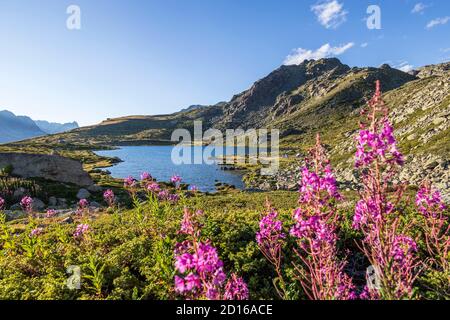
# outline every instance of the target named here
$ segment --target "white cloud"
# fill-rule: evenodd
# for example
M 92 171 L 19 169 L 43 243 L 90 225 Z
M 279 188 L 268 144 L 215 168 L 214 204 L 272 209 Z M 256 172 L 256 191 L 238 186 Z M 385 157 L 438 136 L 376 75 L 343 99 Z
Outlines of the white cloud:
M 327 1 L 321 1 L 312 6 L 311 9 L 316 16 L 320 24 L 321 24 L 328 29 L 335 29 L 339 26 L 346 21 L 348 12 L 344 10 L 343 5 L 336 0 L 329 0 Z
M 437 18 L 433 20 L 432 20 L 427 24 L 426 29 L 430 29 L 438 25 L 443 25 L 447 24 L 450 20 L 450 16 L 448 16 L 441 18 Z
M 329 58 L 335 56 L 341 55 L 342 54 L 354 46 L 353 41 L 344 45 L 336 47 L 332 47 L 329 43 L 325 44 L 316 50 L 312 50 L 300 48 L 295 49 L 291 54 L 287 56 L 284 62 L 285 65 L 297 65 L 303 62 L 303 61 L 312 59 L 316 60 L 324 58 Z
M 406 61 L 402 62 L 398 65 L 393 67 L 404 72 L 408 72 L 413 70 L 414 68 L 414 66 L 410 64 Z
M 363 42 L 360 46 L 363 48 L 366 48 L 368 45 L 368 43 L 366 42 L 364 44 Z
M 430 7 L 429 6 L 422 3 L 417 3 L 412 10 L 411 13 L 416 14 L 416 13 L 423 14 L 426 8 Z

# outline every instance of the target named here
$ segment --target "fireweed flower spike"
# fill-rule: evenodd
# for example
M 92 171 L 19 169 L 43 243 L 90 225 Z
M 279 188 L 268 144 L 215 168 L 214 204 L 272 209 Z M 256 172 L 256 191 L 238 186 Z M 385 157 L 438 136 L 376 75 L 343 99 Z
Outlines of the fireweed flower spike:
M 447 208 L 438 190 L 434 190 L 430 182 L 424 182 L 421 186 L 416 196 L 416 205 L 419 211 L 425 217 L 424 227 L 425 241 L 427 250 L 430 256 L 433 257 L 434 263 L 438 268 L 448 274 L 448 280 L 450 286 L 450 261 L 448 258 L 450 255 L 450 224 L 448 223 L 448 219 L 444 214 L 444 212 Z
M 357 138 L 357 150 L 355 156 L 355 167 L 360 171 L 362 186 L 360 193 L 360 200 L 356 203 L 353 225 L 354 229 L 359 230 L 363 233 L 364 239 L 361 248 L 367 257 L 372 266 L 376 269 L 381 287 L 379 292 L 373 292 L 369 288 L 365 295 L 369 297 L 378 297 L 386 299 L 394 299 L 411 298 L 413 291 L 413 284 L 418 274 L 417 268 L 420 263 L 416 256 L 416 245 L 414 241 L 401 233 L 398 212 L 395 205 L 402 199 L 404 186 L 394 186 L 392 182 L 393 178 L 398 172 L 404 161 L 402 154 L 398 151 L 392 127 L 388 118 L 388 110 L 381 97 L 380 82 L 377 81 L 375 94 L 368 104 L 368 109 L 361 113 L 367 116 L 367 123 L 360 123 L 361 129 Z M 393 194 L 390 189 L 397 190 Z
M 177 188 L 179 188 L 182 181 L 182 178 L 181 177 L 177 175 L 173 175 L 170 180 L 175 186 Z
M 114 192 L 111 190 L 109 189 L 104 192 L 103 197 L 105 201 L 105 202 L 109 205 L 107 206 L 111 208 L 114 204 L 116 199 L 115 198 Z
M 151 175 L 152 174 L 150 174 L 147 172 L 143 172 L 140 177 L 141 177 L 141 180 L 146 181 L 151 180 L 153 179 Z
M 33 199 L 31 198 L 32 197 L 26 196 L 22 198 L 20 204 L 22 208 L 22 210 L 29 213 L 32 212 Z
M 158 194 L 158 198 L 160 201 L 164 201 L 168 200 L 169 196 L 170 195 L 168 190 L 161 190 Z
M 294 263 L 297 278 L 309 298 L 318 300 L 333 299 L 340 299 L 344 300 L 356 298 L 355 289 L 351 279 L 344 271 L 346 263 L 338 259 L 336 246 L 337 238 L 334 225 L 337 219 L 334 203 L 342 198 L 337 189 L 336 181 L 320 141 L 321 137 L 317 136 L 316 145 L 310 152 L 310 157 L 306 160 L 306 165 L 302 170 L 302 177 L 299 200 L 299 208 L 294 211 L 295 224 L 290 231 L 290 235 L 295 238 L 298 246 L 294 251 L 302 263 Z M 260 230 L 257 234 L 257 241 L 260 249 L 269 261 L 274 265 L 280 280 L 280 285 L 285 285 L 282 281 L 281 262 L 281 247 L 284 243 L 285 239 L 281 223 L 277 218 L 277 213 L 271 209 L 268 214 L 260 222 Z
M 283 278 L 282 269 L 282 250 L 286 241 L 286 235 L 283 231 L 283 226 L 281 220 L 278 219 L 278 213 L 272 209 L 270 204 L 267 202 L 266 207 L 267 205 L 268 212 L 261 220 L 259 224 L 259 230 L 256 235 L 256 240 L 260 250 L 266 258 L 275 268 L 278 277 L 273 282 L 276 289 L 280 297 L 286 298 L 286 290 Z
M 178 274 L 174 278 L 175 292 L 189 299 L 207 299 L 211 300 L 230 299 L 244 299 L 248 298 L 248 290 L 243 280 L 233 276 L 228 283 L 224 286 L 226 279 L 226 275 L 224 271 L 223 264 L 218 255 L 216 248 L 211 245 L 210 241 L 200 241 L 201 232 L 200 225 L 195 219 L 203 212 L 198 212 L 193 214 L 186 208 L 184 214 L 179 233 L 187 236 L 187 240 L 176 245 L 175 252 L 175 268 Z
M 0 197 L 0 210 L 3 210 L 5 206 L 5 200 L 4 199 Z
M 125 179 L 124 180 L 124 188 L 131 189 L 135 187 L 137 183 L 136 179 L 131 176 L 130 176 Z
M 301 212 L 302 216 L 318 216 L 322 219 L 327 220 L 336 218 L 335 213 L 334 202 L 342 199 L 337 187 L 336 179 L 328 159 L 327 160 L 325 150 L 321 143 L 319 134 L 316 139 L 316 146 L 310 152 L 309 158 L 306 159 L 306 166 L 301 169 L 302 175 L 299 202 L 300 205 L 297 213 Z
M 337 188 L 336 180 L 318 135 L 316 141 L 316 145 L 310 152 L 310 157 L 306 160 L 307 165 L 302 170 L 302 177 L 299 201 L 299 208 L 294 211 L 294 219 L 296 223 L 290 230 L 290 235 L 297 239 L 298 248 L 294 250 L 303 264 L 293 264 L 297 272 L 297 277 L 309 298 L 317 300 L 347 300 L 356 299 L 355 288 L 350 277 L 343 271 L 347 263 L 338 259 L 337 241 L 338 239 L 335 228 L 335 224 L 338 219 L 336 212 L 335 203 L 343 199 Z

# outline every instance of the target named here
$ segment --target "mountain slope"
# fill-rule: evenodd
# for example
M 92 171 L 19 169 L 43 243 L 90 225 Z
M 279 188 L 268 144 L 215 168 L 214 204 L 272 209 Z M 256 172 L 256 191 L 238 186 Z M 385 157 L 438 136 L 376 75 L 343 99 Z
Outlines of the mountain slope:
M 45 135 L 46 133 L 39 128 L 31 118 L 23 116 L 17 116 L 10 112 L 5 110 L 0 112 L 0 143 L 5 143 L 13 141 L 17 141 L 34 137 Z

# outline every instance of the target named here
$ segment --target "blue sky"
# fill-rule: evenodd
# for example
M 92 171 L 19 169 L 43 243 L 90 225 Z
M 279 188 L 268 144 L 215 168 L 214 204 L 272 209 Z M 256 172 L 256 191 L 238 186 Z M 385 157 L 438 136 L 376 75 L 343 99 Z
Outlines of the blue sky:
M 106 118 L 136 114 L 158 114 L 174 112 L 193 104 L 211 104 L 228 99 L 284 63 L 297 63 L 306 58 L 337 55 L 343 62 L 353 66 L 377 66 L 386 62 L 406 69 L 450 60 L 450 0 L 394 0 L 376 1 L 354 0 L 159 0 L 23 0 L 0 0 L 0 107 L 31 118 L 63 122 L 76 120 L 83 125 L 97 123 Z M 369 30 L 366 25 L 367 7 L 375 3 L 381 7 L 382 30 Z M 72 3 L 81 8 L 81 30 L 70 30 L 66 28 L 67 8 Z

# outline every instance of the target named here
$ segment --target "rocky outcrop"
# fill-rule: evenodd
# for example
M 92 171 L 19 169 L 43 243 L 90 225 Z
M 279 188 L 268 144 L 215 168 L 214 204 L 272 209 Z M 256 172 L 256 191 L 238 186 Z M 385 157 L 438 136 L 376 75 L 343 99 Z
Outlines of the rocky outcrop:
M 43 178 L 48 180 L 66 183 L 70 183 L 81 186 L 89 186 L 93 184 L 93 182 L 88 173 L 84 171 L 80 162 L 67 158 L 56 155 L 50 155 L 18 153 L 0 153 L 0 169 L 12 165 L 12 174 L 24 178 Z

